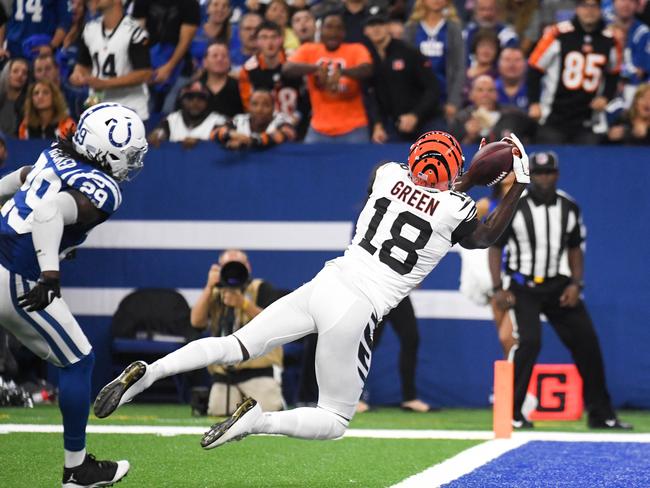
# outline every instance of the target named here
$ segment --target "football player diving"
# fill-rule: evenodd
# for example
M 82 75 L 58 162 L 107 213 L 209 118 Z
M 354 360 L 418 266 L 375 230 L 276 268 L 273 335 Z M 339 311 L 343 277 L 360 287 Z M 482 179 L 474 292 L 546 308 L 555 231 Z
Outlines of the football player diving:
M 343 435 L 354 413 L 370 367 L 373 331 L 380 319 L 406 296 L 432 271 L 455 243 L 467 248 L 486 248 L 496 241 L 509 223 L 519 198 L 529 180 L 528 159 L 524 148 L 515 135 L 504 139 L 512 145 L 515 183 L 485 223 L 479 222 L 473 198 L 453 189 L 457 178 L 462 172 L 464 159 L 460 145 L 452 135 L 434 130 L 421 135 L 410 148 L 407 165 L 391 162 L 378 167 L 369 191 L 368 199 L 357 221 L 356 232 L 344 255 L 328 262 L 312 280 L 268 307 L 245 327 L 226 337 L 212 337 L 196 340 L 151 364 L 137 361 L 128 366 L 121 375 L 102 389 L 94 404 L 96 417 L 106 417 L 161 378 L 213 364 L 231 364 L 259 356 L 278 346 L 313 333 L 319 334 L 315 363 L 319 394 L 317 407 L 265 413 L 253 398 L 245 399 L 228 419 L 211 427 L 202 438 L 201 446 L 207 450 L 255 433 L 278 434 L 307 439 L 334 439 Z M 472 186 L 470 170 L 462 180 L 463 190 Z

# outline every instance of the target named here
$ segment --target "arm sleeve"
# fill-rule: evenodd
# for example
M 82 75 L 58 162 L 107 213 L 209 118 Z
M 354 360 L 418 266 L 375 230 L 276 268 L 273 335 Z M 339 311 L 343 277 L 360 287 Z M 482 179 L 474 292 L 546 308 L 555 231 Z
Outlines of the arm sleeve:
M 0 203 L 1 203 L 10 198 L 19 190 L 22 185 L 21 174 L 23 168 L 21 168 L 9 174 L 0 179 Z
M 446 68 L 447 102 L 454 105 L 459 108 L 462 107 L 462 92 L 465 81 L 465 46 L 463 41 L 462 32 L 458 24 L 448 21 L 448 28 L 447 36 L 448 46 L 448 51 L 446 59 Z
M 77 222 L 78 211 L 76 202 L 73 196 L 66 192 L 59 192 L 53 197 L 42 201 L 34 210 L 32 228 L 32 239 L 41 271 L 59 271 L 59 249 L 63 232 L 64 226 Z
M 451 235 L 452 245 L 458 242 L 473 231 L 477 227 L 479 222 L 477 216 L 476 204 L 474 200 L 466 194 L 452 191 L 450 192 L 458 197 L 459 208 L 456 214 L 459 223 Z
M 92 58 L 89 50 L 84 39 L 83 32 L 79 39 L 78 44 L 78 53 L 77 58 L 75 62 L 85 67 L 92 67 Z
M 529 103 L 537 103 L 540 101 L 541 93 L 541 80 L 544 73 L 535 68 L 529 66 L 526 83 L 527 83 L 527 92 Z
M 583 223 L 581 213 L 579 208 L 576 204 L 572 210 L 575 216 L 575 222 L 573 228 L 569 231 L 568 236 L 567 244 L 569 248 L 574 248 L 580 246 L 584 241 L 586 237 L 585 227 Z
M 140 27 L 135 30 L 132 36 L 128 51 L 129 57 L 133 70 L 147 69 L 151 68 L 150 53 L 148 43 L 148 35 L 145 29 Z

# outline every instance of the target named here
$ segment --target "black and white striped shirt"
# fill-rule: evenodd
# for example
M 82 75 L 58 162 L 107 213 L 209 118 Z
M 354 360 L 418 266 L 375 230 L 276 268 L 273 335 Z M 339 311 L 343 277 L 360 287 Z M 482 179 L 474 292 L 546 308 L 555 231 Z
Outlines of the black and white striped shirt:
M 549 205 L 538 201 L 527 191 L 522 195 L 510 226 L 501 237 L 497 245 L 506 247 L 506 273 L 512 275 L 519 274 L 528 280 L 538 283 L 559 275 L 570 276 L 566 250 L 582 245 L 587 235 L 582 221 L 580 209 L 576 202 L 567 194 L 558 189 L 555 199 Z

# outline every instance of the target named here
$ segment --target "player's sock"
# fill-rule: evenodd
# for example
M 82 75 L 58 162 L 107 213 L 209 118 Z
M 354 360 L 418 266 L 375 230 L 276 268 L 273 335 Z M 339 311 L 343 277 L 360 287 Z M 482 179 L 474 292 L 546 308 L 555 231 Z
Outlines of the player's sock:
M 257 423 L 253 426 L 252 433 L 282 434 L 293 437 L 308 439 L 333 439 L 342 437 L 349 422 L 342 417 L 322 408 L 311 408 L 305 407 L 286 411 L 274 412 L 265 412 Z
M 67 452 L 78 453 L 85 449 L 85 433 L 91 402 L 91 376 L 94 363 L 94 353 L 92 350 L 88 355 L 75 363 L 59 370 L 59 407 L 63 416 L 64 439 L 64 447 Z M 66 452 L 65 466 L 70 467 L 67 462 L 76 462 L 77 454 L 70 455 L 70 461 Z M 83 459 L 76 465 L 83 463 Z
M 76 467 L 80 465 L 84 462 L 86 455 L 86 450 L 85 448 L 80 451 L 70 451 L 66 449 L 64 451 L 64 466 L 67 468 L 72 468 Z
M 157 380 L 173 375 L 206 367 L 212 363 L 225 364 L 233 364 L 241 361 L 243 357 L 242 350 L 238 341 L 233 335 L 226 337 L 209 337 L 196 340 L 173 352 L 147 366 L 146 372 L 142 380 L 137 382 L 124 393 L 121 403 L 126 403 L 153 384 Z

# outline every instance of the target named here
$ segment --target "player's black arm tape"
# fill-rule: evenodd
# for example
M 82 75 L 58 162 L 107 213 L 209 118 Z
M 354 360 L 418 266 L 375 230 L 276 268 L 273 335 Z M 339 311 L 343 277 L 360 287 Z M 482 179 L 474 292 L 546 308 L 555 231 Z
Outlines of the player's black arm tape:
M 526 184 L 515 183 L 511 188 L 497 207 L 490 215 L 485 223 L 480 223 L 473 232 L 460 241 L 461 246 L 468 249 L 481 248 L 485 248 L 489 247 L 496 242 L 509 225 L 516 209 L 520 197 L 526 187 Z

